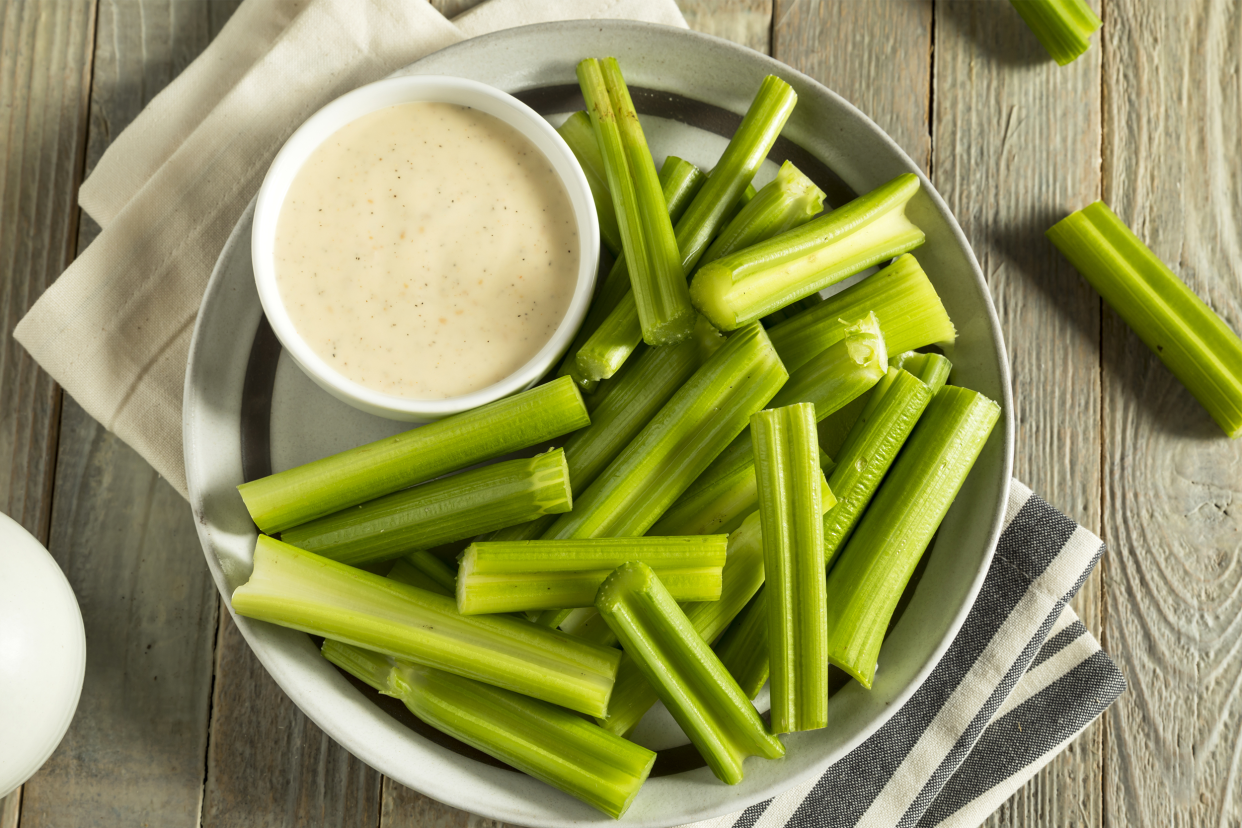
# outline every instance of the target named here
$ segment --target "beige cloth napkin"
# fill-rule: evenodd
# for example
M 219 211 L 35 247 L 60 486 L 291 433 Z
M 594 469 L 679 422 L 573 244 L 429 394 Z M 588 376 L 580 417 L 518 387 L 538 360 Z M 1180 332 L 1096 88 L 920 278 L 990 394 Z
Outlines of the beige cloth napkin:
M 181 404 L 189 343 L 198 308 L 216 258 L 241 213 L 258 189 L 270 161 L 289 134 L 317 109 L 349 90 L 382 77 L 430 53 L 466 39 L 513 26 L 565 19 L 623 18 L 686 26 L 673 0 L 490 0 L 449 21 L 423 0 L 246 0 L 202 55 L 150 103 L 110 147 L 81 189 L 80 205 L 105 228 L 22 319 L 13 335 L 89 414 L 132 446 L 185 496 L 186 490 L 181 428 Z

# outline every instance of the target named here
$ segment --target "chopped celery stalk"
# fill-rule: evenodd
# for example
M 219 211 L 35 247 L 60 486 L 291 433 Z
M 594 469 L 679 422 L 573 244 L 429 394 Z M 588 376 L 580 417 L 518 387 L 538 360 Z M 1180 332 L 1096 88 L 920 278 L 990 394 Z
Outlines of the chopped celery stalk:
M 509 616 L 466 617 L 458 613 L 453 598 L 425 591 L 306 552 L 261 534 L 255 550 L 253 571 L 249 581 L 234 591 L 231 605 L 238 614 L 340 641 L 476 679 L 597 716 L 605 713 L 619 659 L 619 653 Z
M 534 520 L 505 527 L 492 532 L 482 534 L 477 537 L 475 541 L 513 541 L 538 539 L 556 521 L 556 515 L 545 515 Z M 573 483 L 573 479 L 571 475 L 571 490 Z
M 754 324 L 735 333 L 699 368 L 579 497 L 574 511 L 560 516 L 545 537 L 551 539 L 634 536 L 642 535 L 745 427 L 754 411 L 762 409 L 788 377 L 760 325 Z
M 815 306 L 824 300 L 821 294 L 817 292 L 777 310 L 762 319 L 764 326 L 769 329 L 779 323 Z
M 820 422 L 819 431 L 821 450 L 826 448 L 839 456 L 852 427 L 860 419 L 869 417 L 897 375 L 893 368 L 903 368 L 922 381 L 933 396 L 943 387 L 947 380 L 952 367 L 951 362 L 940 354 L 907 351 L 890 359 L 888 373 L 873 388 L 839 411 Z
M 637 114 L 617 60 L 610 57 L 599 62 L 603 78 L 615 114 L 622 142 L 635 185 L 643 234 L 649 259 L 646 270 L 631 270 L 631 288 L 636 300 L 644 338 L 648 345 L 667 345 L 690 336 L 696 314 L 690 304 L 688 288 L 677 242 L 663 197 L 652 157 Z
M 1047 231 L 1047 236 L 1205 408 L 1230 438 L 1242 436 L 1242 339 L 1174 273 L 1100 200 L 1060 221 Z
M 523 772 L 589 804 L 617 819 L 625 813 L 649 774 L 657 754 L 609 733 L 562 708 L 439 670 L 387 659 L 339 642 L 325 641 L 322 652 L 329 661 L 403 703 L 414 715 L 431 726 Z
M 772 408 L 802 402 L 813 403 L 817 420 L 827 417 L 881 381 L 887 369 L 887 355 L 884 340 L 874 315 L 869 314 L 854 324 L 842 324 L 843 337 L 794 372 L 769 403 Z M 650 534 L 679 535 L 731 530 L 738 521 L 757 507 L 753 457 L 749 432 L 743 432 L 695 481 L 652 528 Z
M 1084 0 L 1010 0 L 1013 6 L 1052 58 L 1061 66 L 1067 65 L 1086 52 L 1090 45 L 1088 37 L 1102 26 L 1102 22 Z
M 602 584 L 595 605 L 625 649 L 717 777 L 728 784 L 736 784 L 743 779 L 743 759 L 751 754 L 773 759 L 784 755 L 784 745 L 767 731 L 757 712 L 650 568 L 640 562 L 630 562 L 620 567 Z
M 442 560 L 429 552 L 420 550 L 411 553 L 399 559 L 386 576 L 394 580 L 444 595 L 454 596 L 456 591 L 456 573 Z
M 282 532 L 284 542 L 354 566 L 393 559 L 413 549 L 423 549 L 551 514 L 568 512 L 572 505 L 569 471 L 563 450 L 557 449 L 534 457 L 511 460 L 452 475 L 371 501 Z
M 794 372 L 825 348 L 841 339 L 850 322 L 872 311 L 879 320 L 888 352 L 894 354 L 939 343 L 949 344 L 955 340 L 956 332 L 935 290 L 915 258 L 907 254 L 899 257 L 890 265 L 859 283 L 832 296 L 772 328 L 769 334 L 788 371 Z
M 827 635 L 829 660 L 870 690 L 882 641 L 894 610 L 906 584 L 988 438 L 1000 414 L 1000 407 L 988 398 L 965 388 L 945 386 L 932 400 L 829 574 L 827 580 L 828 606 Z
M 765 596 L 766 591 L 762 586 L 716 644 L 714 648 L 722 663 L 738 683 L 740 688 L 752 701 L 768 681 L 770 670 L 767 627 L 768 615 Z M 627 659 L 623 657 L 608 709 L 613 709 L 622 690 L 626 675 Z
M 924 353 L 907 351 L 900 356 L 892 363 L 917 377 L 927 385 L 930 391 L 934 395 L 946 384 L 952 368 L 951 362 L 942 355 L 934 353 Z
M 552 629 L 558 628 L 563 621 L 573 612 L 573 608 L 556 608 L 540 611 L 534 620 L 535 624 Z
M 771 719 L 773 732 L 782 733 L 816 729 L 827 726 L 828 666 L 824 626 L 827 614 L 823 549 L 823 516 L 815 412 L 813 404 L 799 403 L 756 413 L 751 421 L 762 533 L 768 616 L 768 644 L 771 679 Z
M 570 379 L 560 378 L 524 392 L 416 429 L 240 485 L 238 489 L 255 523 L 265 533 L 278 532 L 431 479 L 566 434 L 590 423 L 581 394 Z
M 821 449 L 832 455 L 839 455 L 840 450 L 851 428 L 868 402 L 876 394 L 876 385 L 871 389 L 858 397 L 837 411 L 820 421 L 817 428 Z M 890 361 L 890 371 L 894 365 Z M 884 380 L 876 384 L 882 384 Z
M 904 369 L 891 368 L 889 374 L 892 379 L 885 390 L 877 389 L 874 409 L 862 413 L 838 454 L 840 461 L 829 478 L 829 483 L 839 500 L 837 508 L 825 514 L 823 522 L 823 552 L 826 565 L 830 567 L 908 437 L 933 396 L 925 384 Z
M 747 113 L 706 182 L 676 225 L 676 236 L 685 274 L 691 273 L 713 238 L 723 225 L 763 161 L 796 103 L 796 95 L 788 84 L 774 76 L 767 76 L 763 82 Z M 642 332 L 635 300 L 632 293 L 616 304 L 609 316 L 578 352 L 578 365 L 584 376 L 594 379 L 604 379 L 614 374 L 640 341 Z
M 716 238 L 703 256 L 700 266 L 806 223 L 822 210 L 825 193 L 789 161 L 784 161 L 775 179 L 766 185 L 745 205 Z
M 641 537 L 483 543 L 474 543 L 465 550 L 456 584 L 457 609 L 465 615 L 592 606 L 600 585 L 615 568 L 628 561 L 642 561 L 656 571 L 674 598 L 680 601 L 717 601 L 721 591 L 721 570 L 725 561 L 727 542 L 726 535 L 705 535 L 671 538 Z
M 909 172 L 819 218 L 710 263 L 697 270 L 689 290 L 695 307 L 721 331 L 731 331 L 872 266 L 919 246 L 925 239 L 924 233 L 907 218 L 905 210 L 910 198 L 919 190 L 919 179 Z
M 571 114 L 556 130 L 568 146 L 584 172 L 597 212 L 601 241 L 613 256 L 619 254 L 622 248 L 616 215 L 608 188 L 604 164 L 587 112 L 578 111 Z

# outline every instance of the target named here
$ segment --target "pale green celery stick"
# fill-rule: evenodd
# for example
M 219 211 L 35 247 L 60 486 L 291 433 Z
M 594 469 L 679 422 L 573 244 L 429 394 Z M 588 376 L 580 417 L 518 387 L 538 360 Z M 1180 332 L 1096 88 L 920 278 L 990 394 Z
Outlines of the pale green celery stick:
M 1084 53 L 1090 47 L 1089 36 L 1102 27 L 1102 22 L 1084 0 L 1010 0 L 1013 6 L 1053 59 L 1061 66 L 1068 65 Z
M 652 157 L 636 111 L 617 60 L 609 57 L 600 62 L 604 82 L 611 101 L 637 195 L 643 234 L 649 259 L 647 269 L 631 271 L 631 288 L 636 300 L 645 343 L 651 345 L 668 345 L 690 336 L 696 314 L 691 305 L 678 245 L 663 197 Z
M 817 292 L 777 310 L 764 317 L 762 321 L 766 329 L 770 329 L 776 325 L 824 301 L 822 296 Z
M 773 732 L 782 733 L 816 729 L 827 726 L 828 666 L 824 626 L 827 613 L 823 554 L 821 485 L 814 405 L 799 403 L 756 413 L 751 422 L 763 541 L 771 683 L 771 719 Z
M 829 574 L 827 582 L 828 602 L 827 638 L 829 660 L 870 690 L 882 641 L 895 607 L 913 571 L 978 456 L 1001 412 L 998 404 L 969 389 L 946 386 L 932 400 Z
M 561 448 L 534 457 L 511 460 L 452 475 L 374 500 L 282 532 L 283 541 L 341 562 L 356 566 L 393 559 L 411 550 L 424 549 L 551 514 L 568 512 L 573 503 L 568 466 Z
M 620 253 L 622 247 L 616 215 L 608 188 L 603 160 L 587 112 L 579 111 L 572 114 L 556 130 L 569 147 L 582 169 L 589 186 L 596 209 L 601 239 L 604 245 L 614 257 Z
M 866 391 L 883 378 L 887 369 L 887 354 L 884 340 L 874 315 L 869 314 L 855 324 L 843 326 L 843 337 L 794 372 L 769 403 L 771 408 L 802 402 L 813 403 L 818 420 L 827 417 Z M 649 534 L 684 535 L 728 530 L 757 507 L 753 459 L 749 431 L 738 437 L 695 481 L 652 528 Z
M 616 567 L 628 561 L 642 561 L 658 573 L 671 594 L 679 601 L 717 601 L 721 590 L 721 570 L 725 561 L 727 535 L 705 535 L 673 538 L 642 537 L 536 541 L 472 544 L 465 550 L 456 584 L 457 607 L 464 615 L 591 606 L 601 583 Z
M 830 345 L 840 340 L 849 324 L 870 312 L 878 317 L 888 352 L 894 354 L 939 343 L 950 344 L 955 340 L 956 332 L 935 290 L 915 258 L 907 254 L 899 257 L 892 264 L 857 284 L 832 296 L 771 329 L 769 334 L 788 371 L 793 372 Z
M 573 612 L 573 608 L 562 608 L 558 609 L 547 609 L 540 612 L 534 620 L 535 624 L 552 629 L 558 628 L 563 621 Z
M 240 485 L 238 489 L 254 521 L 264 533 L 274 533 L 457 470 L 537 444 L 588 425 L 589 418 L 580 393 L 570 379 L 561 378 L 532 389 L 410 431 Z
M 796 103 L 796 95 L 788 84 L 774 76 L 767 76 L 741 124 L 708 179 L 676 226 L 676 236 L 685 274 L 690 274 L 725 221 L 767 154 Z M 641 327 L 633 294 L 618 302 L 607 318 L 578 352 L 578 367 L 587 378 L 603 379 L 612 376 L 625 361 L 641 339 Z
M 906 217 L 906 205 L 919 188 L 919 180 L 914 174 L 903 174 L 877 189 L 817 219 L 705 265 L 695 273 L 690 290 L 693 306 L 720 330 L 731 331 L 872 266 L 923 244 L 924 233 Z
M 899 356 L 892 364 L 907 371 L 922 380 L 934 396 L 947 382 L 953 364 L 942 354 L 907 351 Z
M 609 315 L 612 310 L 629 292 L 629 273 L 623 253 L 618 253 L 611 269 L 598 288 L 586 317 L 558 370 L 558 376 L 570 375 L 581 389 L 594 391 L 599 380 L 587 379 L 578 368 L 576 356 L 578 352 L 594 332 Z M 660 179 L 664 199 L 668 208 L 670 220 L 677 221 L 706 180 L 706 175 L 691 163 L 675 156 L 668 156 L 661 168 Z M 589 401 L 589 408 L 597 405 L 598 401 L 593 398 Z
M 457 612 L 454 600 L 318 556 L 262 535 L 255 550 L 253 571 L 248 582 L 234 591 L 231 605 L 238 614 L 340 641 L 501 686 L 597 717 L 605 712 L 619 660 L 619 653 L 509 616 L 464 617 Z
M 416 717 L 445 733 L 618 819 L 625 813 L 647 777 L 657 756 L 654 752 L 614 736 L 574 714 L 550 704 L 435 669 L 387 659 L 349 645 L 326 640 L 321 651 L 328 660 L 384 693 L 402 701 Z
M 1060 221 L 1047 231 L 1047 236 L 1206 409 L 1230 439 L 1242 436 L 1242 339 L 1174 273 L 1100 200 Z
M 825 193 L 790 162 L 785 160 L 774 180 L 765 185 L 738 213 L 718 235 L 701 259 L 700 267 L 726 255 L 806 223 L 822 211 Z
M 499 542 L 538 539 L 556 521 L 556 515 L 546 515 L 534 520 L 512 525 L 492 532 L 480 535 L 475 539 L 479 541 L 494 541 Z M 572 490 L 574 481 L 571 475 L 570 481 Z
M 766 589 L 761 587 L 716 644 L 714 649 L 722 663 L 747 697 L 753 700 L 769 680 L 770 668 L 768 646 Z M 623 657 L 608 709 L 612 710 L 626 681 L 627 660 Z
M 447 596 L 454 596 L 456 591 L 456 574 L 444 561 L 428 552 L 419 550 L 408 554 L 397 561 L 386 577 L 409 585 Z
M 819 426 L 820 449 L 828 448 L 833 454 L 839 455 L 852 428 L 859 419 L 868 417 L 897 375 L 893 368 L 905 369 L 923 382 L 933 396 L 946 382 L 952 367 L 951 362 L 940 354 L 907 351 L 889 359 L 889 372 L 873 388 L 842 409 L 822 421 Z
M 736 332 L 704 363 L 579 497 L 574 511 L 561 515 L 545 537 L 551 539 L 636 536 L 644 534 L 689 485 L 745 427 L 751 414 L 763 408 L 788 377 L 760 325 L 756 324 Z
M 752 754 L 774 759 L 784 755 L 784 746 L 768 732 L 758 714 L 651 569 L 638 561 L 622 565 L 603 583 L 596 600 L 597 609 L 617 635 L 626 653 L 632 658 L 717 777 L 728 784 L 736 784 L 743 779 L 743 760 Z

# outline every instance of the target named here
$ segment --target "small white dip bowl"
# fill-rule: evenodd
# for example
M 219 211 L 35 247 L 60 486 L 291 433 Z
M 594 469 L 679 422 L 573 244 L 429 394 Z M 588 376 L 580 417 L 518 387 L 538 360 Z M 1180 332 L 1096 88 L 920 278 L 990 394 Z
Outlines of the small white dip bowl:
M 365 412 L 395 420 L 419 422 L 432 421 L 482 405 L 533 386 L 566 351 L 583 320 L 593 290 L 599 254 L 598 218 L 586 179 L 568 146 L 542 116 L 509 94 L 479 82 L 448 76 L 406 76 L 386 79 L 354 90 L 322 108 L 296 130 L 276 156 L 257 195 L 251 244 L 253 270 L 259 297 L 266 317 L 285 350 L 313 381 L 337 398 Z M 580 253 L 576 286 L 566 314 L 549 340 L 527 363 L 501 381 L 468 394 L 442 399 L 413 399 L 379 392 L 347 378 L 327 364 L 301 336 L 290 319 L 277 284 L 274 252 L 277 223 L 288 189 L 305 161 L 327 138 L 352 121 L 377 110 L 409 102 L 439 102 L 467 106 L 497 118 L 520 132 L 546 156 L 564 187 L 577 219 Z

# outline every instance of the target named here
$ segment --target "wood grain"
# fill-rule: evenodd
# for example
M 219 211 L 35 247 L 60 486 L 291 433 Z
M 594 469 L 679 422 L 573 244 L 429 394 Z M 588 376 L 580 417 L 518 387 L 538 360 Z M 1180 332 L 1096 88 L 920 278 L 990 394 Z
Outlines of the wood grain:
M 680 0 L 678 6 L 691 29 L 735 42 L 765 54 L 771 54 L 772 17 L 774 0 Z
M 16 828 L 19 824 L 22 790 L 20 787 L 9 795 L 0 800 L 0 828 Z
M 1104 645 L 1119 662 L 1130 687 L 1111 711 L 1106 732 L 1105 815 L 1110 824 L 1135 826 L 1242 825 L 1242 442 L 1226 440 L 1198 403 L 1110 309 L 1104 314 L 1104 525 L 1109 546 Z M 1113 0 L 1106 5 L 1104 198 L 1130 227 L 1237 332 L 1242 328 L 1242 166 L 1237 134 L 1242 118 L 1242 6 L 1223 0 L 1185 0 L 1176 4 Z
M 936 5 L 932 180 L 965 231 L 989 284 L 1006 340 L 1012 375 L 1016 422 L 1015 475 L 1081 524 L 1100 531 L 1100 299 L 1044 237 L 1044 230 L 1061 217 L 1099 198 L 1101 123 L 1101 49 L 1095 47 L 1068 68 L 1054 63 L 1008 3 L 940 2 Z M 1019 791 L 986 823 L 993 826 L 1102 824 L 1102 741 L 1098 722 Z M 1081 591 L 1073 605 L 1087 628 L 1100 635 L 1101 584 L 1098 569 Z
M 858 107 L 899 143 L 925 172 L 931 161 L 930 105 L 931 97 L 932 0 L 875 3 L 852 0 L 776 0 L 773 11 L 772 56 L 816 79 Z

